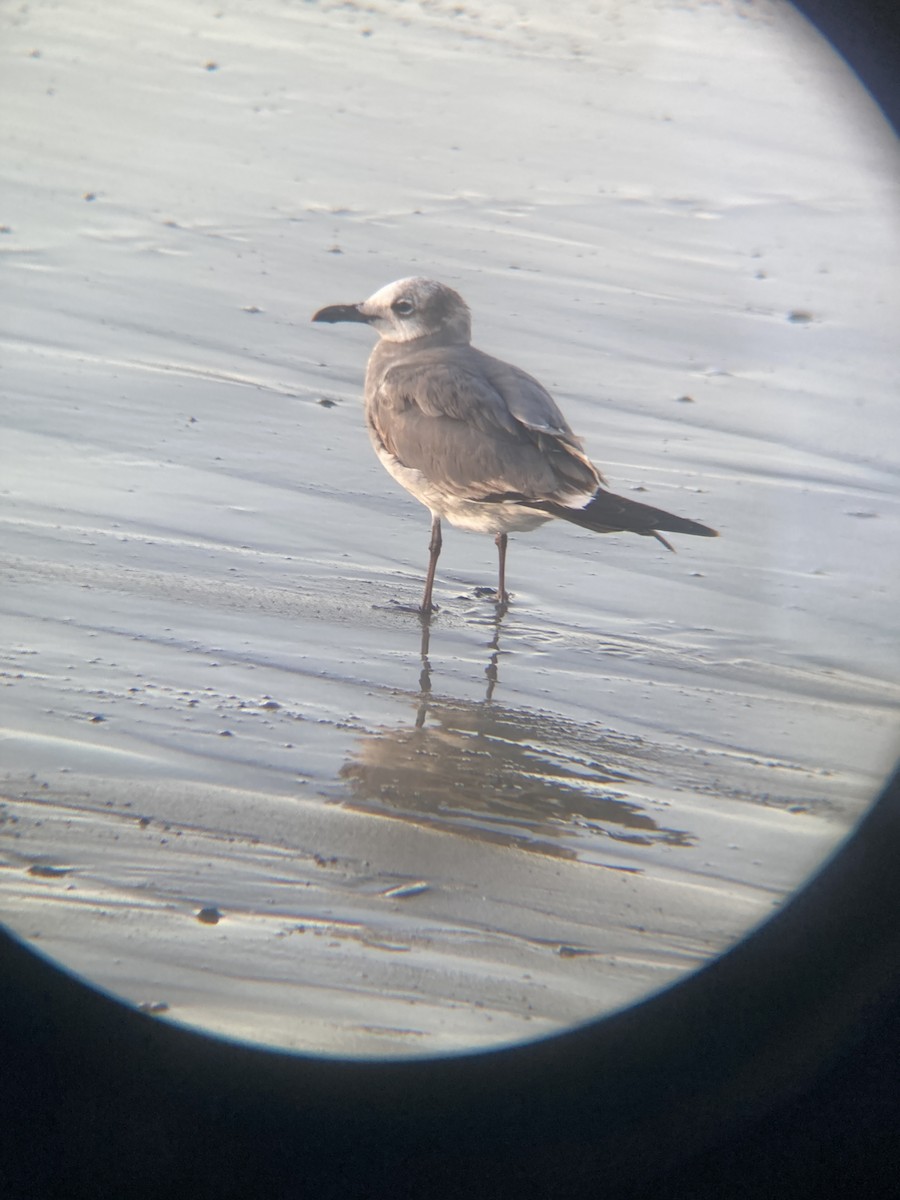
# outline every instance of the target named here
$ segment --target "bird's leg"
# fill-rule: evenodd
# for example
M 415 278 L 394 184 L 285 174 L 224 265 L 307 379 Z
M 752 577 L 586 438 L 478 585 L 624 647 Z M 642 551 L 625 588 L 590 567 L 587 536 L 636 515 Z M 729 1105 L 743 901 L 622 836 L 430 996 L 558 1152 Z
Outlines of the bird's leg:
M 495 543 L 498 549 L 499 571 L 498 579 L 497 600 L 501 605 L 505 605 L 509 599 L 505 584 L 505 568 L 508 537 L 507 533 L 498 533 L 495 538 Z
M 426 577 L 425 586 L 421 610 L 424 616 L 429 617 L 433 609 L 432 593 L 437 563 L 442 548 L 442 535 L 440 518 L 436 515 L 432 514 L 431 536 L 429 546 L 430 555 Z

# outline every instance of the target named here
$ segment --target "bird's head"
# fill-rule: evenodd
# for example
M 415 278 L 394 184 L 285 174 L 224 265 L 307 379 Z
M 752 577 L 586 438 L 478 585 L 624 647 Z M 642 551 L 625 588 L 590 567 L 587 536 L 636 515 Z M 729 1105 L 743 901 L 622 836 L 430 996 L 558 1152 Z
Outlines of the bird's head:
M 367 299 L 358 304 L 329 306 L 315 313 L 312 320 L 326 323 L 353 322 L 370 324 L 386 341 L 402 343 L 428 337 L 435 344 L 467 344 L 470 340 L 471 326 L 469 309 L 458 293 L 442 283 L 422 277 L 410 277 L 387 284 Z

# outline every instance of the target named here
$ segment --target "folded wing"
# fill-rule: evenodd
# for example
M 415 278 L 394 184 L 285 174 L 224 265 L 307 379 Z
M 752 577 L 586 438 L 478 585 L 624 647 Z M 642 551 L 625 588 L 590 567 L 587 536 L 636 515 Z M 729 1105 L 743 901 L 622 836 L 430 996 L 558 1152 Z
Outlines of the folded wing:
M 457 497 L 488 501 L 508 494 L 526 504 L 533 500 L 585 503 L 596 490 L 600 477 L 549 395 L 530 377 L 468 347 L 444 348 L 416 353 L 415 358 L 391 365 L 367 399 L 367 418 L 377 439 L 405 466 L 420 471 L 430 481 Z

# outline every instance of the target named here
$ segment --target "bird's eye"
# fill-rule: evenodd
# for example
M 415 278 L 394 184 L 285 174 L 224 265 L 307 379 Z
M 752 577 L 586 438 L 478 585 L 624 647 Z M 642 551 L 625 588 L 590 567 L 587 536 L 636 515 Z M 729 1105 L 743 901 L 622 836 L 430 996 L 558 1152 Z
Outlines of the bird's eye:
M 414 310 L 414 305 L 409 299 L 399 299 L 391 305 L 393 311 L 400 316 L 407 316 L 412 314 Z

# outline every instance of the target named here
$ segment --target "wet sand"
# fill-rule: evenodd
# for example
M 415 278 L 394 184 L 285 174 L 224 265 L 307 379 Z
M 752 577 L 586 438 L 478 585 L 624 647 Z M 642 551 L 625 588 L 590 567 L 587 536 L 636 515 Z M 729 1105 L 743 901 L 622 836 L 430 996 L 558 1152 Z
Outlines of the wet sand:
M 255 5 L 195 10 L 144 0 L 117 14 L 83 0 L 63 12 L 27 11 L 7 21 L 0 248 L 7 263 L 2 422 L 2 711 L 0 715 L 0 915 L 20 936 L 93 983 L 178 1021 L 257 1042 L 341 1055 L 436 1053 L 533 1037 L 636 1001 L 695 969 L 766 918 L 847 837 L 897 755 L 900 440 L 896 420 L 897 149 L 877 112 L 837 59 L 782 5 L 540 6 Z M 370 333 L 309 325 L 311 312 L 412 272 L 437 276 L 461 290 L 473 308 L 476 345 L 527 368 L 551 389 L 614 489 L 718 527 L 720 540 L 679 539 L 676 556 L 645 540 L 553 526 L 510 540 L 508 614 L 479 593 L 495 579 L 492 541 L 447 530 L 428 641 L 414 613 L 427 553 L 428 515 L 385 476 L 369 447 L 358 400 Z

